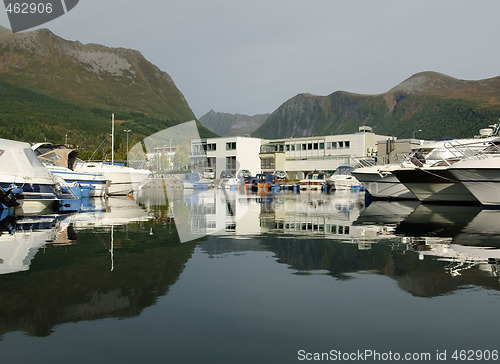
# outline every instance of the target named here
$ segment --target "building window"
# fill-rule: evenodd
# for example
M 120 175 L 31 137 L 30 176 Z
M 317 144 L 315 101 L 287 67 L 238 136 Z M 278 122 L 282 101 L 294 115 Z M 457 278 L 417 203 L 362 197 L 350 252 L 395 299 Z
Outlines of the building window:
M 234 156 L 229 156 L 231 157 L 226 157 L 226 170 L 236 172 L 236 157 Z
M 338 148 L 344 148 L 344 142 L 343 141 L 339 141 L 338 144 Z
M 350 141 L 345 141 L 344 144 L 345 149 L 346 148 L 350 148 Z
M 274 170 L 275 168 L 275 159 L 273 158 L 262 158 L 261 161 L 261 169 L 264 170 Z
M 313 149 L 316 150 L 318 150 L 319 146 L 319 143 L 314 143 L 313 145 Z
M 216 158 L 214 157 L 209 157 L 208 159 L 207 157 L 208 167 L 216 168 Z
M 226 150 L 236 150 L 236 142 L 227 142 L 226 145 Z
M 212 143 L 207 145 L 207 150 L 210 151 L 216 151 L 216 143 Z
M 320 142 L 319 144 L 319 148 L 320 150 L 324 150 L 325 148 L 325 143 L 324 142 Z

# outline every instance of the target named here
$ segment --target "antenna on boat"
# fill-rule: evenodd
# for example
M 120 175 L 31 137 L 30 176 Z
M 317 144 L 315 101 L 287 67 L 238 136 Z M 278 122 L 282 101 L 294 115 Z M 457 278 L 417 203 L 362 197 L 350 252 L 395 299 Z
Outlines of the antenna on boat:
M 114 165 L 114 113 L 112 113 L 112 131 L 111 135 L 112 139 L 112 152 L 111 150 L 112 155 L 111 160 L 111 164 Z

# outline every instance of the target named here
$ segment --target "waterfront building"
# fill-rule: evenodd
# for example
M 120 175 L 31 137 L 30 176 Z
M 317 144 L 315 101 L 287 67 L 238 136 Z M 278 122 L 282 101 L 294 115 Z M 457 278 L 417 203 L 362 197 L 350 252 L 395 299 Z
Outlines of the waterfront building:
M 271 172 L 277 170 L 286 171 L 290 179 L 302 179 L 307 173 L 315 170 L 333 173 L 337 167 L 345 165 L 354 166 L 359 159 L 368 158 L 375 159 L 377 150 L 377 143 L 392 138 L 388 136 L 373 134 L 371 127 L 362 126 L 357 133 L 351 134 L 316 136 L 297 138 L 289 138 L 270 140 L 263 144 L 260 151 L 261 167 L 261 172 Z
M 215 178 L 218 179 L 223 171 L 229 171 L 236 175 L 239 170 L 244 169 L 249 170 L 253 176 L 260 172 L 260 166 L 259 151 L 264 139 L 258 138 L 232 136 L 234 137 L 225 137 L 201 139 L 196 139 L 191 141 L 191 165 L 193 172 L 201 172 L 206 168 L 213 168 L 215 172 Z
M 253 176 L 261 172 L 285 171 L 290 179 L 302 179 L 308 172 L 316 170 L 333 173 L 337 167 L 344 165 L 354 166 L 359 158 L 375 158 L 377 153 L 377 142 L 384 142 L 392 137 L 374 134 L 369 126 L 362 126 L 357 133 L 349 134 L 276 139 L 271 140 L 247 137 L 227 137 L 191 140 L 191 162 L 192 170 L 200 172 L 205 168 L 212 168 L 216 171 L 215 178 L 219 178 L 221 171 L 226 170 L 236 173 L 241 169 L 248 169 Z

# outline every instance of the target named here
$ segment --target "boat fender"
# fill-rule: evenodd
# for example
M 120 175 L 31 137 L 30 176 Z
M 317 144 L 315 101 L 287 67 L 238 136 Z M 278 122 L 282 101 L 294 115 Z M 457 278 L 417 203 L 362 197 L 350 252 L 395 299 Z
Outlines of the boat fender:
M 12 188 L 6 191 L 2 188 L 0 188 L 0 202 L 6 206 L 7 207 L 15 207 L 21 205 L 16 201 L 17 197 Z

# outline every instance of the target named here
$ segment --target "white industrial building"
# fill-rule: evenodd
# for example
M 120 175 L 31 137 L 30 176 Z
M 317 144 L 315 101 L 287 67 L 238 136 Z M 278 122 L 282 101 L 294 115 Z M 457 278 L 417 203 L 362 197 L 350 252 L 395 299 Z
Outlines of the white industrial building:
M 247 169 L 254 175 L 261 172 L 273 172 L 277 170 L 286 171 L 290 179 L 302 179 L 306 173 L 314 170 L 332 172 L 338 167 L 344 165 L 354 165 L 359 158 L 374 158 L 377 153 L 377 143 L 384 142 L 388 139 L 394 140 L 393 137 L 373 134 L 371 127 L 364 126 L 359 128 L 359 132 L 352 134 L 334 135 L 276 139 L 270 140 L 246 137 L 228 137 L 200 139 L 191 141 L 191 153 L 192 167 L 194 171 L 201 171 L 206 167 L 211 167 L 215 169 L 217 179 L 223 170 L 229 170 L 236 173 L 241 169 Z
M 222 137 L 218 138 L 199 139 L 191 141 L 191 163 L 193 171 L 201 171 L 207 167 L 213 168 L 215 172 L 215 178 L 219 178 L 222 171 L 227 170 L 236 174 L 241 169 L 246 169 L 250 171 L 252 175 L 260 173 L 260 165 L 259 152 L 263 140 L 259 138 L 243 137 Z

